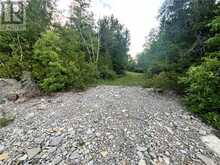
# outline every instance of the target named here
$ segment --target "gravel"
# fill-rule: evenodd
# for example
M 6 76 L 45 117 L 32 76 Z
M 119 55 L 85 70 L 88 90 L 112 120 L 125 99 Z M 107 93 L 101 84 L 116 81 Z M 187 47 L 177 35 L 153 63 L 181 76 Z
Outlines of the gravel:
M 15 121 L 7 127 L 0 129 L 0 138 L 1 158 L 0 165 L 7 164 L 32 164 L 53 165 L 57 164 L 66 165 L 72 164 L 101 165 L 112 165 L 116 164 L 123 165 L 143 165 L 147 164 L 164 165 L 170 164 L 174 165 L 185 164 L 214 164 L 218 165 L 220 158 L 217 154 L 202 142 L 201 137 L 212 134 L 213 129 L 206 125 L 186 111 L 175 96 L 157 94 L 152 90 L 139 87 L 125 87 L 99 86 L 80 93 L 68 92 L 32 99 L 23 103 L 9 103 L 1 105 L 0 109 L 4 109 L 4 112 L 9 113 L 16 116 Z

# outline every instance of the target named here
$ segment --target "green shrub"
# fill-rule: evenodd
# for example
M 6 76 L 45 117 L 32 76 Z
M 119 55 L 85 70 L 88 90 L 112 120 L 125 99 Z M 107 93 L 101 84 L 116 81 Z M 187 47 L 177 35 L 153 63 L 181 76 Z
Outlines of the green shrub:
M 186 88 L 186 95 L 185 100 L 186 104 L 190 109 L 190 110 L 199 114 L 204 118 L 208 120 L 209 123 L 215 123 L 212 125 L 219 125 L 219 121 L 220 119 L 218 113 L 219 115 L 220 105 L 220 60 L 217 58 L 212 57 L 207 57 L 201 65 L 195 66 L 190 68 L 185 77 L 180 78 L 180 83 L 184 84 Z
M 159 88 L 163 90 L 175 89 L 177 86 L 177 75 L 174 73 L 164 72 L 162 72 L 158 75 L 151 75 L 147 77 L 144 87 L 149 88 Z
M 105 80 L 114 80 L 117 76 L 115 72 L 107 67 L 108 66 L 101 66 L 103 67 L 99 68 L 99 78 Z
M 85 58 L 82 56 L 83 57 L 78 57 L 76 61 L 70 61 L 68 64 L 67 69 L 68 67 L 67 72 L 68 78 L 67 85 L 69 88 L 82 89 L 86 88 L 86 87 L 95 82 L 97 76 L 96 73 L 96 67 L 94 64 L 90 64 L 85 62 Z
M 63 43 L 59 35 L 53 32 L 46 32 L 42 37 L 42 38 L 37 41 L 34 47 L 34 53 L 33 68 L 32 73 L 33 77 L 38 83 L 41 89 L 46 92 L 54 92 L 63 90 L 68 88 L 83 89 L 95 81 L 96 74 L 96 70 L 93 64 L 88 64 L 85 60 L 84 56 L 79 53 L 79 55 L 75 55 L 65 54 L 60 53 L 63 52 L 61 48 L 60 44 Z M 70 52 L 74 52 L 72 49 Z

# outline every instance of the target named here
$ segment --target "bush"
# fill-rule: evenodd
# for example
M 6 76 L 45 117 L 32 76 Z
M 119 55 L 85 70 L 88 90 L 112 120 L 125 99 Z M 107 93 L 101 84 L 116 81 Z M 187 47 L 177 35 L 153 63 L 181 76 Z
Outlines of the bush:
M 117 76 L 115 72 L 107 67 L 108 66 L 101 66 L 103 67 L 99 68 L 99 78 L 105 80 L 114 80 Z
M 218 58 L 211 57 L 207 57 L 201 65 L 192 67 L 190 68 L 185 77 L 180 78 L 180 83 L 184 84 L 186 88 L 186 94 L 185 101 L 190 110 L 199 114 L 203 117 L 207 119 L 209 123 L 214 123 L 215 126 L 220 124 L 219 123 L 219 119 L 220 120 L 219 116 L 220 104 L 220 62 Z
M 19 62 L 20 60 L 18 56 L 11 56 L 7 54 L 4 54 L 0 52 L 0 77 L 3 78 L 13 78 L 18 80 L 20 77 L 22 73 L 21 64 Z
M 60 43 L 62 43 L 60 38 L 57 33 L 51 32 L 46 32 L 42 37 L 42 38 L 37 41 L 34 47 L 34 53 L 33 68 L 32 73 L 33 77 L 37 82 L 42 90 L 46 92 L 54 92 L 63 90 L 68 88 L 83 89 L 95 80 L 95 74 L 96 76 L 95 68 L 92 64 L 88 64 L 84 59 L 83 55 L 74 56 L 66 55 L 61 55 L 62 50 L 61 49 Z M 65 58 L 62 57 L 65 56 Z
M 162 72 L 158 75 L 153 75 L 151 74 L 148 76 L 147 77 L 144 87 L 149 88 L 159 88 L 163 90 L 176 89 L 177 85 L 177 75 L 175 73 L 169 72 L 171 73 L 167 72 Z

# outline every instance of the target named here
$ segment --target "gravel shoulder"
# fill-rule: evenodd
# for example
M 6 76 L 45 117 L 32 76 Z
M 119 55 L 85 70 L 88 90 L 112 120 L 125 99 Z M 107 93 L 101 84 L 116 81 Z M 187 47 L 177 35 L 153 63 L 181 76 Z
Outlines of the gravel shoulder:
M 186 111 L 175 96 L 162 96 L 150 90 L 138 87 L 97 86 L 84 92 L 78 93 L 69 92 L 56 94 L 55 96 L 48 96 L 32 99 L 24 103 L 9 103 L 1 105 L 0 109 L 15 115 L 16 117 L 15 121 L 7 127 L 0 129 L 0 165 L 7 164 L 31 164 L 54 165 L 58 164 L 65 165 L 79 164 L 86 165 L 144 165 L 148 164 L 163 165 L 173 164 L 178 165 L 184 164 L 195 165 L 205 164 L 209 165 L 214 164 L 218 165 L 220 161 L 220 156 L 218 152 L 218 148 L 214 149 L 208 147 L 202 139 L 208 136 L 212 136 L 213 129 L 206 125 Z

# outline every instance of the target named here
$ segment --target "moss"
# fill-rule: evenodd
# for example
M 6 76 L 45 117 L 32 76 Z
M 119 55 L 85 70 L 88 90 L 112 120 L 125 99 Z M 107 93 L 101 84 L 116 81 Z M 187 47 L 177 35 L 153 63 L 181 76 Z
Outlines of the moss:
M 0 118 L 0 128 L 6 127 L 7 126 L 12 123 L 15 119 L 14 117 L 6 117 L 8 118 L 4 117 L 2 118 Z

